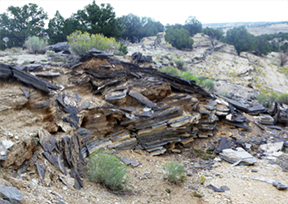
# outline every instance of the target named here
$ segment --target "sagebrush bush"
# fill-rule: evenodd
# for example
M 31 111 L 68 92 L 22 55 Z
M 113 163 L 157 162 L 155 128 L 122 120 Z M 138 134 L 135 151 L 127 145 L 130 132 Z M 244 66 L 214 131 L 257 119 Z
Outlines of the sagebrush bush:
M 259 94 L 258 94 L 256 98 L 257 98 L 258 102 L 263 105 L 263 106 L 267 108 L 271 108 L 273 105 L 275 101 L 275 99 L 276 101 L 278 97 L 276 93 L 273 93 L 269 95 L 264 94 L 266 93 L 261 93 Z
M 211 92 L 215 90 L 215 85 L 214 81 L 210 79 L 205 79 L 207 80 L 202 81 L 201 86 L 207 90 L 209 92 Z
M 68 43 L 71 51 L 76 54 L 79 55 L 83 55 L 88 53 L 90 49 L 94 48 L 103 51 L 110 53 L 115 53 L 113 52 L 118 51 L 121 46 L 121 44 L 115 40 L 116 39 L 112 37 L 110 38 L 105 37 L 103 34 L 93 34 L 91 35 L 87 32 L 82 33 L 81 31 L 75 31 L 67 37 Z
M 55 51 L 51 50 L 47 50 L 45 54 L 46 55 L 49 57 L 53 57 L 55 55 Z
M 33 36 L 31 37 L 29 37 L 28 40 L 25 41 L 24 45 L 28 50 L 29 52 L 34 53 L 39 53 L 43 52 L 44 47 L 48 44 L 47 43 L 44 39 L 40 39 L 39 37 Z
M 287 93 L 283 94 L 279 95 L 279 97 L 275 100 L 278 102 L 283 103 L 288 105 L 288 94 Z
M 163 165 L 164 175 L 167 176 L 168 180 L 173 183 L 177 184 L 178 183 L 184 182 L 185 175 L 186 173 L 184 169 L 184 166 L 181 164 L 172 161 Z
M 128 169 L 128 167 L 119 160 L 116 155 L 105 152 L 99 152 L 96 154 L 90 155 L 89 160 L 88 167 L 89 165 L 88 177 L 91 181 L 99 183 L 103 185 L 109 189 L 116 192 L 125 190 L 127 186 L 129 180 L 127 175 Z
M 184 60 L 180 59 L 177 59 L 174 61 L 178 69 L 183 69 L 184 64 Z

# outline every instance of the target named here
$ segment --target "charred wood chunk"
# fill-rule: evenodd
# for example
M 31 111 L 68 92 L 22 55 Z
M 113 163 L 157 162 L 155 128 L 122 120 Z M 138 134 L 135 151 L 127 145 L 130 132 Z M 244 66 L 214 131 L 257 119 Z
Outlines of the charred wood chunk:
M 66 122 L 70 123 L 71 126 L 77 128 L 78 126 L 79 121 L 79 117 L 75 114 L 71 114 L 68 116 L 63 118 L 63 121 Z
M 153 110 L 158 108 L 154 103 L 140 93 L 138 92 L 129 92 L 129 95 L 134 98 L 138 100 L 141 103 L 152 109 L 153 109 Z
M 30 96 L 29 91 L 24 87 L 20 87 L 20 89 L 24 94 L 26 98 L 29 98 Z
M 51 153 L 54 149 L 59 151 L 57 147 L 57 141 L 54 136 L 51 135 L 47 130 L 43 129 L 41 130 L 39 130 L 38 134 L 40 141 L 40 143 L 44 151 L 49 152 Z

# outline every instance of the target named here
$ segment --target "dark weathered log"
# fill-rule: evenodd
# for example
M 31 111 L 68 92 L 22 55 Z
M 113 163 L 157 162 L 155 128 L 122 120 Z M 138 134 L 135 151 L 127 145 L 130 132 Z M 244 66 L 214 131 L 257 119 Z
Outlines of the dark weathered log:
M 0 77 L 3 78 L 7 78 L 12 76 L 12 70 L 11 70 L 12 68 L 8 65 L 0 63 Z
M 61 88 L 62 87 L 60 87 L 42 79 L 32 75 L 23 71 L 18 70 L 16 69 L 12 69 L 13 75 L 15 77 L 22 82 L 26 84 L 31 85 L 36 88 L 45 92 L 50 93 L 50 91 L 49 89 L 57 90 Z
M 141 103 L 154 110 L 158 108 L 154 103 L 140 93 L 138 92 L 132 91 L 134 92 L 129 92 L 129 95 L 134 98 L 138 100 Z

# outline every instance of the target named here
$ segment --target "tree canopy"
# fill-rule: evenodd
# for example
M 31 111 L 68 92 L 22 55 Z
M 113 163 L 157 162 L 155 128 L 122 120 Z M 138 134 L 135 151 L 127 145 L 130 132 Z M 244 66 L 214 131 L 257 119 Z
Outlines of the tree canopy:
M 76 20 L 78 20 L 85 30 L 81 31 L 86 31 L 92 34 L 93 33 L 101 33 L 106 36 L 109 37 L 118 35 L 117 34 L 117 24 L 116 15 L 114 11 L 113 12 L 113 8 L 109 3 L 105 5 L 105 4 L 102 3 L 99 7 L 95 2 L 95 0 L 91 4 L 87 5 L 84 9 L 80 10 L 79 9 L 75 15 Z
M 11 47 L 22 46 L 27 38 L 30 36 L 38 34 L 42 31 L 44 31 L 44 20 L 48 19 L 48 15 L 44 12 L 43 8 L 40 7 L 36 4 L 29 3 L 27 6 L 27 4 L 22 7 L 16 7 L 12 6 L 8 7 L 7 12 L 0 14 L 0 36 L 6 37 L 10 38 L 7 44 L 7 47 Z M 3 49 L 4 46 L 1 38 L 0 46 Z
M 195 16 L 189 16 L 187 20 L 185 22 L 184 28 L 189 31 L 190 35 L 190 36 L 194 36 L 197 33 L 201 33 L 202 31 L 202 24 L 201 22 L 197 20 Z
M 176 26 L 172 26 L 168 27 L 165 33 L 165 40 L 171 44 L 174 47 L 178 49 L 187 49 L 192 50 L 193 48 L 192 46 L 194 42 L 190 35 L 189 31 L 188 31 L 182 27 L 183 28 L 178 29 L 176 24 Z
M 238 27 L 228 30 L 226 36 L 226 42 L 229 44 L 234 45 L 235 48 L 239 56 L 242 51 L 251 51 L 255 49 L 256 45 L 254 35 L 250 34 L 244 26 L 240 26 L 242 27 Z

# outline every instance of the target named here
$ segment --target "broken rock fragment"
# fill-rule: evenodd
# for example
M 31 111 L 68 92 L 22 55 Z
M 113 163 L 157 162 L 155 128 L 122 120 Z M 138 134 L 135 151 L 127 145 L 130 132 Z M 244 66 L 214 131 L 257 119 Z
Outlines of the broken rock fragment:
M 219 154 L 221 158 L 230 163 L 234 163 L 239 162 L 240 166 L 241 164 L 246 165 L 251 165 L 257 162 L 256 158 L 255 158 L 250 154 L 243 149 L 244 148 L 239 147 L 235 149 L 237 150 L 236 151 L 231 149 L 225 149 L 221 151 L 223 152 Z

